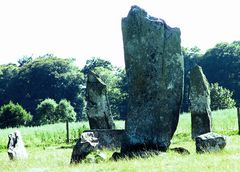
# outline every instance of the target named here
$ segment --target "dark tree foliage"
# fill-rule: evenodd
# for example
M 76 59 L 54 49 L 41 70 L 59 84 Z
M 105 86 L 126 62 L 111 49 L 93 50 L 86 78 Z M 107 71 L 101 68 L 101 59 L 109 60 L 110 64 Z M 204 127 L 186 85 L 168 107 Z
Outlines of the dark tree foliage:
M 69 100 L 72 104 L 76 112 L 79 120 L 82 116 L 83 104 L 83 99 L 81 94 L 82 90 L 82 86 L 84 82 L 84 78 L 82 73 L 78 67 L 74 63 L 74 59 L 66 59 L 58 58 L 52 55 L 47 54 L 47 55 L 37 58 L 25 64 L 20 67 L 15 67 L 13 71 L 13 66 L 7 66 L 11 74 L 10 79 L 6 82 L 4 87 L 0 87 L 5 91 L 0 91 L 0 97 L 4 96 L 2 104 L 11 100 L 20 104 L 34 115 L 35 115 L 35 110 L 38 104 L 42 101 L 47 98 L 51 98 L 59 102 L 61 99 L 65 99 Z M 1 75 L 0 79 L 5 80 L 8 78 L 1 74 L 5 70 L 1 70 L 0 74 Z
M 10 101 L 9 96 L 7 92 L 7 91 L 11 85 L 13 81 L 13 78 L 15 78 L 18 72 L 18 68 L 17 65 L 13 64 L 9 64 L 7 65 L 1 65 L 0 68 L 0 106 L 9 102 Z
M 220 85 L 228 89 L 233 92 L 233 97 L 237 102 L 238 106 L 240 102 L 240 66 L 240 44 L 239 40 L 234 42 L 229 44 L 230 43 L 221 43 L 217 44 L 214 48 L 210 49 L 203 55 L 202 59 L 199 64 L 202 66 L 204 72 L 208 79 L 210 83 L 215 83 L 216 81 Z
M 14 103 L 10 101 L 9 103 L 2 106 L 0 110 L 0 128 L 17 127 L 22 126 L 27 124 L 32 120 L 32 116 L 26 110 L 22 108 L 22 106 L 18 104 L 14 104 Z

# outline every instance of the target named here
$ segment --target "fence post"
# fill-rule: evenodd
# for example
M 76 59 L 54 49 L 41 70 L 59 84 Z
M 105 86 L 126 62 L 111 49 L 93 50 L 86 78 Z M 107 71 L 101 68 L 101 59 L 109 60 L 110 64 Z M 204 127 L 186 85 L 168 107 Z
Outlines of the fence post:
M 69 144 L 69 123 L 70 122 L 66 121 L 66 143 Z
M 238 106 L 237 110 L 238 122 L 238 134 L 240 134 L 240 108 Z

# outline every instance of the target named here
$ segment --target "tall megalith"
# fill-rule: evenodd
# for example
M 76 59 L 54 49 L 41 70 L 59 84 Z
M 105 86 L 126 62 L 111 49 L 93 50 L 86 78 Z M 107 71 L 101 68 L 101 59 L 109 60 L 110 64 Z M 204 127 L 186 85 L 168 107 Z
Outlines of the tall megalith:
M 128 14 L 128 16 L 122 19 L 122 29 L 124 48 L 124 55 L 129 87 L 129 108 L 125 126 L 126 136 L 123 141 L 121 152 L 125 153 L 146 150 L 160 150 L 164 151 L 169 147 L 171 139 L 176 129 L 178 122 L 183 90 L 183 75 L 184 71 L 183 62 L 183 58 L 181 54 L 180 37 L 180 28 L 172 28 L 167 25 L 164 20 L 150 16 L 146 11 L 136 6 L 132 6 Z
M 191 111 L 191 117 L 192 139 L 194 139 L 198 136 L 206 133 L 211 132 L 211 118 L 210 97 L 210 91 L 209 84 L 200 66 L 196 65 L 191 71 L 190 76 L 190 101 L 191 107 L 190 105 Z
M 91 129 L 114 129 L 115 125 L 113 121 L 110 107 L 107 94 L 107 87 L 105 83 L 93 72 L 89 72 L 87 80 L 86 96 L 87 104 L 87 109 L 86 107 L 90 128 Z

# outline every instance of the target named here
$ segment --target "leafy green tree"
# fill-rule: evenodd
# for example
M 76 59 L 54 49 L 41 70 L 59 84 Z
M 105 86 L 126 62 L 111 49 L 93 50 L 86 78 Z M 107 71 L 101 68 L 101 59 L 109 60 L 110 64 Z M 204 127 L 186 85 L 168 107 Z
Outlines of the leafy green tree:
M 240 80 L 240 67 L 239 69 L 240 63 L 240 41 L 236 41 L 232 43 L 221 43 L 217 44 L 214 48 L 208 50 L 203 56 L 199 64 L 202 66 L 204 72 L 208 79 L 210 83 L 214 83 L 217 82 L 222 86 L 234 92 L 233 98 L 237 101 L 237 102 L 239 106 L 240 100 L 240 86 L 239 88 Z
M 4 104 L 10 103 L 9 102 L 11 99 L 12 101 L 12 94 L 8 93 L 8 91 L 11 86 L 13 79 L 13 78 L 17 77 L 18 72 L 19 68 L 14 64 L 8 64 L 6 65 L 0 65 L 0 98 L 1 96 L 0 102 L 0 106 Z
M 213 85 L 212 83 L 210 88 L 211 94 L 211 109 L 214 110 L 223 109 L 227 109 L 235 107 L 236 103 L 234 99 L 231 98 L 233 94 L 234 93 L 229 90 L 220 86 L 219 85 L 218 83 L 214 83 Z
M 63 122 L 67 121 L 71 122 L 76 120 L 76 112 L 75 112 L 73 107 L 71 106 L 70 102 L 65 99 L 64 99 L 62 100 L 61 100 L 57 106 L 55 111 L 55 115 L 58 119 L 58 121 Z
M 0 110 L 0 128 L 15 127 L 17 127 L 28 124 L 32 119 L 32 117 L 21 105 L 17 104 L 14 104 L 11 100 L 9 103 L 2 106 Z
M 57 103 L 52 99 L 48 98 L 44 100 L 37 106 L 36 113 L 36 114 L 33 119 L 34 121 L 32 122 L 36 125 L 51 124 L 59 121 L 55 113 L 56 107 L 57 107 Z

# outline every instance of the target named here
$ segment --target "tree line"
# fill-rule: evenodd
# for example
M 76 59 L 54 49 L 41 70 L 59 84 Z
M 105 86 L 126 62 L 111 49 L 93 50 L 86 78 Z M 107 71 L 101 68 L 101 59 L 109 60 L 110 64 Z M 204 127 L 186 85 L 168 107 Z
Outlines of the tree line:
M 76 64 L 74 59 L 65 58 L 60 58 L 51 54 L 47 54 L 34 59 L 31 57 L 24 57 L 18 60 L 18 64 L 12 64 L 0 65 L 0 128 L 2 119 L 3 122 L 4 111 L 11 109 L 16 106 L 19 112 L 20 105 L 27 114 L 25 124 L 32 125 L 39 125 L 49 123 L 60 122 L 66 120 L 78 121 L 86 119 L 85 105 L 86 105 L 85 99 L 86 77 L 89 71 L 92 70 L 100 76 L 107 85 L 109 98 L 113 115 L 115 119 L 125 119 L 127 114 L 128 90 L 127 77 L 124 69 L 112 65 L 109 61 L 98 58 L 92 58 L 86 61 L 85 65 L 81 70 Z M 211 84 L 211 88 L 212 110 L 234 107 L 240 103 L 240 68 L 238 67 L 240 63 L 240 41 L 235 41 L 231 43 L 220 43 L 202 54 L 199 48 L 195 47 L 191 48 L 182 48 L 182 54 L 184 58 L 185 75 L 184 95 L 182 111 L 189 111 L 189 100 L 188 98 L 190 85 L 189 78 L 190 70 L 197 64 L 201 66 L 208 80 Z M 10 117 L 9 112 L 7 116 Z

